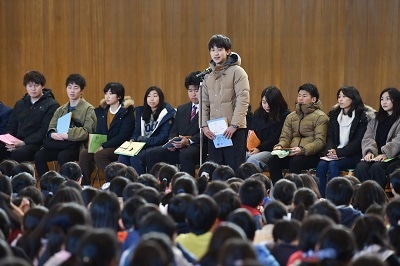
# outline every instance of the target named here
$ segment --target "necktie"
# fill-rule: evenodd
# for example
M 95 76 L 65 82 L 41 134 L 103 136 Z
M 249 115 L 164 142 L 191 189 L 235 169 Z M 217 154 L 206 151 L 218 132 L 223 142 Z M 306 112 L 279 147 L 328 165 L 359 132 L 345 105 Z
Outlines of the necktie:
M 192 121 L 196 114 L 196 109 L 198 108 L 194 105 L 192 108 L 191 116 L 190 117 L 190 121 Z

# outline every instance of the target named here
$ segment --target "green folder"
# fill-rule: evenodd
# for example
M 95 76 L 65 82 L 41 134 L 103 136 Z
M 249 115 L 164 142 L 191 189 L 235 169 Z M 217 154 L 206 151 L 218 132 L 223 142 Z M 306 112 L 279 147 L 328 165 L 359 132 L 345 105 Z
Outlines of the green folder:
M 89 134 L 88 147 L 88 153 L 95 153 L 95 152 L 103 143 L 107 141 L 107 135 L 99 134 Z

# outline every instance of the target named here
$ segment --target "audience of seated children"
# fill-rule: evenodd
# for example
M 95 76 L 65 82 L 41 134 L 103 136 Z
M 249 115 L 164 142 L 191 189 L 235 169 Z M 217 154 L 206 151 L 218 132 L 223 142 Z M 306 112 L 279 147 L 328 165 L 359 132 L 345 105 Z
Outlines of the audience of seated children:
M 84 77 L 79 74 L 70 74 L 65 81 L 66 91 L 69 101 L 57 109 L 51 119 L 45 139 L 43 141 L 43 148 L 36 152 L 35 157 L 35 166 L 37 171 L 40 176 L 49 170 L 47 163 L 48 162 L 57 160 L 61 166 L 67 162 L 79 160 L 79 151 L 86 145 L 90 133 L 94 132 L 96 127 L 97 119 L 92 105 L 82 98 L 82 95 L 86 85 Z M 70 112 L 72 113 L 71 120 L 69 125 L 68 132 L 57 132 L 57 127 L 58 119 Z
M 174 108 L 164 100 L 164 93 L 159 87 L 151 86 L 146 90 L 143 102 L 143 106 L 138 106 L 135 110 L 136 114 L 135 127 L 131 140 L 137 142 L 144 142 L 145 145 L 136 156 L 119 155 L 118 161 L 134 168 L 139 175 L 146 172 L 146 154 L 149 148 L 163 145 L 167 142 L 170 130 L 174 120 L 174 116 L 176 112 Z
M 131 137 L 135 126 L 134 107 L 134 103 L 130 96 L 125 96 L 125 88 L 121 83 L 115 82 L 108 82 L 103 89 L 104 97 L 100 102 L 99 107 L 95 108 L 95 112 L 97 120 L 95 134 L 107 135 L 107 140 L 93 153 L 89 153 L 88 149 L 81 150 L 79 157 L 79 165 L 81 166 L 83 174 L 83 185 L 90 185 L 91 174 L 94 168 L 94 164 L 103 172 L 107 165 L 118 160 L 118 155 L 114 153 L 117 148 Z

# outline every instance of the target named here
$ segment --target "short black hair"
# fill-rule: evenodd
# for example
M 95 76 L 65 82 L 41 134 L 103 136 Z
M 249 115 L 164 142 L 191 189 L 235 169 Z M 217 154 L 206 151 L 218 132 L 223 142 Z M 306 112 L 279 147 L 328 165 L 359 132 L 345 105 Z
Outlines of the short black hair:
M 209 231 L 212 227 L 218 215 L 218 209 L 217 204 L 214 199 L 209 196 L 205 195 L 200 195 L 192 201 L 191 201 L 186 212 L 186 218 L 190 229 L 194 234 L 199 235 L 203 234 Z
M 327 183 L 326 192 L 326 198 L 331 201 L 331 202 L 337 206 L 342 205 L 349 205 L 353 196 L 354 189 L 350 181 L 347 179 L 343 177 L 336 177 L 332 179 Z
M 239 191 L 239 196 L 242 204 L 245 205 L 249 206 L 254 208 L 261 204 L 265 196 L 265 187 L 263 183 L 257 179 L 251 178 L 247 178 L 242 184 Z
M 311 97 L 315 97 L 318 102 L 319 98 L 319 92 L 317 88 L 314 84 L 309 83 L 305 83 L 298 88 L 298 93 L 301 90 L 307 91 L 311 96 Z
M 185 78 L 185 85 L 186 89 L 188 89 L 190 85 L 194 85 L 195 87 L 199 88 L 201 80 L 201 78 L 200 77 L 196 77 L 197 74 L 202 73 L 199 71 L 195 71 L 191 73 Z
M 68 76 L 65 83 L 65 85 L 67 88 L 69 84 L 75 84 L 79 86 L 81 90 L 82 91 L 83 91 L 86 85 L 86 83 L 85 79 L 82 75 L 75 73 L 73 73 Z
M 208 43 L 208 50 L 210 50 L 214 47 L 220 48 L 224 48 L 226 50 L 230 50 L 232 45 L 231 42 L 231 41 L 227 36 L 220 34 L 216 34 L 211 37 Z
M 103 92 L 106 93 L 110 90 L 112 94 L 116 94 L 119 102 L 121 104 L 123 103 L 125 95 L 125 90 L 124 86 L 120 83 L 116 82 L 108 82 L 103 89 Z
M 400 169 L 396 169 L 390 176 L 389 180 L 392 187 L 394 191 L 398 194 L 400 194 Z
M 28 71 L 24 76 L 23 81 L 23 85 L 25 86 L 30 82 L 34 82 L 35 84 L 39 84 L 42 86 L 44 86 L 46 82 L 46 79 L 44 75 L 40 72 L 35 70 L 30 70 L 32 71 Z
M 77 181 L 81 178 L 82 178 L 82 172 L 80 167 L 78 163 L 74 162 L 67 162 L 61 166 L 60 173 L 60 175 L 67 179 Z

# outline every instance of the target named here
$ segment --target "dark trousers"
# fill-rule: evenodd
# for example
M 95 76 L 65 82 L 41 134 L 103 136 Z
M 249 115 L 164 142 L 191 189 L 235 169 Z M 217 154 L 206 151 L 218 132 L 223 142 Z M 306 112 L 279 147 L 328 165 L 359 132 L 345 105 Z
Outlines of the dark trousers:
M 288 169 L 289 173 L 293 173 L 300 174 L 302 170 L 307 170 L 311 168 L 315 168 L 320 160 L 320 155 L 313 155 L 307 156 L 303 155 L 293 156 L 289 156 L 282 158 L 277 157 L 279 156 L 274 155 L 269 159 L 268 164 L 270 176 L 271 181 L 275 184 L 279 180 L 283 178 L 282 173 L 282 169 Z
M 31 144 L 26 145 L 19 147 L 13 151 L 12 152 L 8 152 L 4 144 L 5 143 L 0 143 L 0 161 L 4 160 L 5 159 L 12 159 L 18 162 L 24 162 L 33 161 L 35 156 L 35 154 L 41 147 L 41 145 Z
M 208 161 L 212 161 L 217 163 L 221 165 L 228 165 L 236 172 L 240 165 L 246 161 L 246 129 L 237 129 L 237 131 L 233 134 L 232 138 L 233 146 L 231 146 L 220 148 L 215 148 L 214 144 L 212 140 L 208 140 L 208 153 L 209 151 Z
M 96 166 L 102 171 L 104 172 L 105 167 L 109 164 L 118 160 L 118 155 L 114 154 L 115 148 L 107 148 L 99 151 L 95 153 L 88 153 L 87 149 L 82 150 L 79 155 L 79 164 L 81 168 L 83 176 L 82 185 L 90 185 L 91 174 Z
M 43 148 L 36 153 L 35 156 L 35 166 L 39 176 L 40 177 L 49 170 L 47 163 L 48 162 L 57 160 L 58 161 L 60 166 L 67 162 L 76 161 L 79 159 L 79 146 L 73 147 L 63 150 L 55 150 Z
M 382 188 L 385 188 L 387 181 L 387 177 L 395 170 L 400 166 L 400 158 L 396 158 L 388 162 L 370 162 L 362 161 L 358 163 L 353 174 L 362 182 L 366 180 L 374 180 L 379 183 Z
M 200 160 L 200 147 L 196 145 L 191 145 L 189 147 L 173 151 L 169 151 L 169 150 L 161 146 L 152 148 L 148 151 L 146 155 L 146 163 L 149 171 L 157 162 L 165 162 L 171 164 L 180 164 L 180 170 L 189 174 L 195 177 L 195 167 L 199 164 Z

